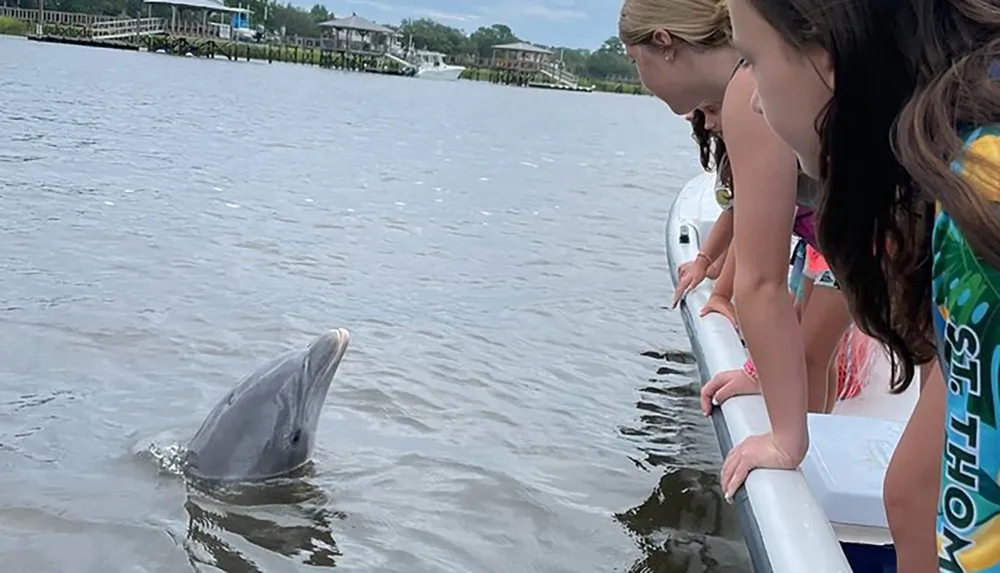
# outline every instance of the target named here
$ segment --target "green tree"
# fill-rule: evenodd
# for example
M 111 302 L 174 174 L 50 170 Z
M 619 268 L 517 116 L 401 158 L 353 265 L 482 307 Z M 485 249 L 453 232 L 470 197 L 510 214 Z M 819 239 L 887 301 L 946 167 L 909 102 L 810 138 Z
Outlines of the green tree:
M 452 57 L 467 54 L 470 49 L 470 41 L 461 30 L 447 26 L 427 18 L 403 20 L 398 29 L 403 37 L 403 42 L 407 42 L 412 38 L 413 46 L 418 49 L 422 49 L 439 52 Z
M 265 27 L 270 30 L 283 31 L 287 36 L 316 37 L 321 35 L 321 30 L 312 13 L 304 10 L 289 3 L 283 6 L 276 4 L 269 7 L 268 19 Z
M 600 52 L 604 52 L 617 55 L 625 56 L 626 52 L 623 42 L 617 36 L 612 36 L 604 41 L 597 51 Z
M 310 9 L 310 15 L 314 22 L 319 23 L 325 22 L 335 18 L 334 14 L 327 9 L 324 5 L 316 4 Z
M 143 13 L 143 0 L 46 0 L 44 4 L 46 10 L 83 13 L 99 15 L 124 16 L 133 16 Z M 18 0 L 14 5 L 24 8 L 33 9 L 38 9 L 38 0 Z
M 488 27 L 481 27 L 474 31 L 469 37 L 469 41 L 474 54 L 484 58 L 492 56 L 492 48 L 496 45 L 512 43 L 521 41 L 506 24 L 494 24 Z
M 585 75 L 597 79 L 624 79 L 633 81 L 637 79 L 637 74 L 634 66 L 627 56 L 622 42 L 616 37 L 611 37 L 606 40 L 598 50 L 588 56 L 585 68 Z

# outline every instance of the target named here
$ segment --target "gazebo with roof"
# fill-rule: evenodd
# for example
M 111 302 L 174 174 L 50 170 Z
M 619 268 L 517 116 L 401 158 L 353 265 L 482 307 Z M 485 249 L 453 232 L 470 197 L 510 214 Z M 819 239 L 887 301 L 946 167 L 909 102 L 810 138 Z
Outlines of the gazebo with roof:
M 384 56 L 389 50 L 392 38 L 397 35 L 396 31 L 388 27 L 376 23 L 353 13 L 348 17 L 335 19 L 320 23 L 319 28 L 326 30 L 325 44 L 326 48 L 336 52 L 355 54 L 366 56 Z
M 543 70 L 551 66 L 550 61 L 553 53 L 549 50 L 524 42 L 518 42 L 496 45 L 492 49 L 492 56 L 489 61 L 490 77 L 491 82 L 509 85 L 527 86 L 544 76 Z
M 533 73 L 537 72 L 550 62 L 553 52 L 549 50 L 524 42 L 514 42 L 514 43 L 495 45 L 492 49 L 492 56 L 491 67 Z

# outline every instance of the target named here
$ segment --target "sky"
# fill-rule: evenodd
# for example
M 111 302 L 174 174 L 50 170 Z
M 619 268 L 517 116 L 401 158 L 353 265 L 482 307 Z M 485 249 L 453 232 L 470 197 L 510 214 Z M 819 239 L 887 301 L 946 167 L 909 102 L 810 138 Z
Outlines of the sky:
M 317 3 L 322 3 L 338 17 L 349 16 L 351 12 L 380 23 L 396 23 L 405 18 L 430 18 L 470 33 L 479 27 L 500 23 L 507 24 L 519 38 L 533 43 L 580 48 L 596 49 L 609 37 L 617 34 L 617 19 L 621 4 L 621 0 L 291 0 L 293 4 L 308 8 Z

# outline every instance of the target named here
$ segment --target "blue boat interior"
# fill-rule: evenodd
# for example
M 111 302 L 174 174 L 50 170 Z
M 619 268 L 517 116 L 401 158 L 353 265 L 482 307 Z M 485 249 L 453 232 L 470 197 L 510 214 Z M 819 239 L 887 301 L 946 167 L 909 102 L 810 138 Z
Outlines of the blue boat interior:
M 849 543 L 841 543 L 844 553 L 854 573 L 897 573 L 896 562 L 896 554 L 893 545 L 884 545 L 880 546 Z

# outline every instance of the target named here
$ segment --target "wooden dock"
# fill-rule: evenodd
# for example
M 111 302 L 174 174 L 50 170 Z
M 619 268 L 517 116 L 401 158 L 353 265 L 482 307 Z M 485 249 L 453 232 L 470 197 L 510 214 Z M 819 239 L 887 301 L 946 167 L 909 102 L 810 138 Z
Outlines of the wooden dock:
M 400 37 L 396 31 L 356 15 L 321 23 L 322 35 L 317 38 L 284 37 L 278 42 L 264 42 L 245 29 L 237 30 L 225 23 L 225 16 L 247 11 L 218 4 L 210 9 L 192 7 L 193 0 L 160 0 L 159 5 L 170 7 L 169 18 L 163 8 L 156 17 L 150 6 L 145 15 L 128 18 L 6 7 L 0 6 L 0 16 L 15 19 L 34 25 L 35 33 L 28 38 L 34 41 L 124 50 L 146 51 L 182 56 L 306 64 L 341 70 L 410 76 L 415 74 L 416 67 L 398 56 Z M 567 91 L 592 92 L 595 86 L 581 84 L 580 79 L 565 70 L 561 62 L 555 60 L 551 51 L 526 43 L 494 45 L 491 57 L 477 62 L 475 76 L 480 79 L 479 70 L 488 70 L 488 81 L 500 84 Z M 216 0 L 198 0 L 198 5 Z
M 581 85 L 579 78 L 563 69 L 561 62 L 552 61 L 554 54 L 549 50 L 523 42 L 493 46 L 492 56 L 486 66 L 490 71 L 490 82 L 501 84 L 571 91 L 589 92 L 594 90 L 592 86 Z
M 356 16 L 321 23 L 325 31 L 321 38 L 286 38 L 282 43 L 250 41 L 246 39 L 220 37 L 220 25 L 209 22 L 207 15 L 201 22 L 159 17 L 118 18 L 59 12 L 0 7 L 0 17 L 8 17 L 35 24 L 35 33 L 27 37 L 32 41 L 124 50 L 145 51 L 174 55 L 236 60 L 297 63 L 341 70 L 397 75 L 412 75 L 413 69 L 390 57 L 389 52 L 395 31 Z
M 95 40 L 85 37 L 78 37 L 60 36 L 44 34 L 34 34 L 27 36 L 28 40 L 45 43 L 50 43 L 81 46 L 105 48 L 132 51 L 138 51 L 141 49 L 139 45 L 132 43 L 122 41 L 108 40 Z

